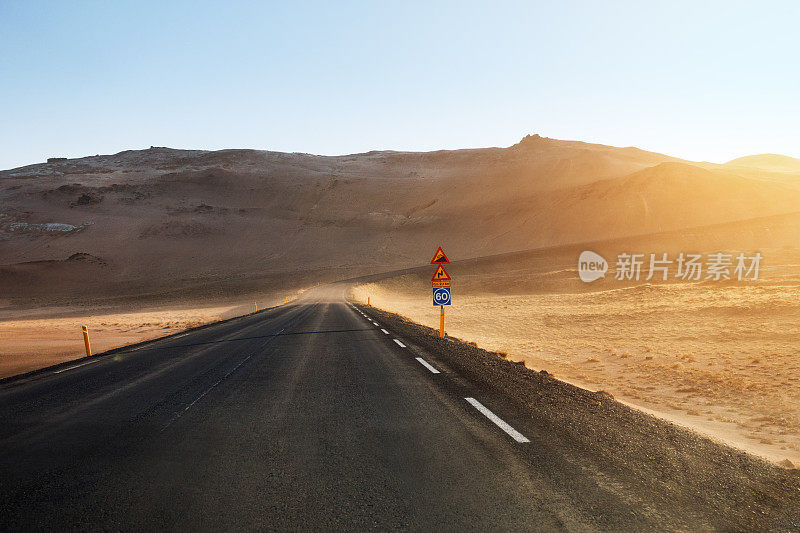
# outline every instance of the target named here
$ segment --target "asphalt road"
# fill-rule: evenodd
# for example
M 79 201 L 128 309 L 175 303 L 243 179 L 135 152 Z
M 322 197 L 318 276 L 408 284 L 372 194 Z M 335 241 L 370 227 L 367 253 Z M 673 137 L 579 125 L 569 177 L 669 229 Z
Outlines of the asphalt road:
M 531 445 L 510 426 L 504 430 L 486 416 L 502 417 L 486 399 L 421 358 L 390 332 L 386 333 L 341 299 L 319 298 L 273 309 L 113 355 L 52 370 L 0 387 L 0 529 L 82 529 L 163 530 L 432 528 L 443 529 L 580 529 L 557 499 L 543 492 L 514 450 Z
M 107 355 L 85 359 L 0 385 L 0 530 L 360 530 L 364 529 L 606 531 L 729 529 L 719 505 L 669 498 L 670 494 L 641 490 L 635 466 L 605 470 L 602 459 L 581 443 L 557 438 L 499 386 L 482 385 L 396 326 L 376 323 L 377 313 L 360 310 L 344 301 L 341 288 L 319 289 L 301 301 Z

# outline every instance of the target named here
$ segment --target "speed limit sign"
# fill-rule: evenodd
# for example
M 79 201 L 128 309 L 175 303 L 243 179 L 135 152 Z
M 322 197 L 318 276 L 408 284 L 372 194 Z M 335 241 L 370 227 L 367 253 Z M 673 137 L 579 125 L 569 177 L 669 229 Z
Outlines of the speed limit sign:
M 438 287 L 432 289 L 433 293 L 433 305 L 438 306 L 451 305 L 451 296 L 450 287 Z

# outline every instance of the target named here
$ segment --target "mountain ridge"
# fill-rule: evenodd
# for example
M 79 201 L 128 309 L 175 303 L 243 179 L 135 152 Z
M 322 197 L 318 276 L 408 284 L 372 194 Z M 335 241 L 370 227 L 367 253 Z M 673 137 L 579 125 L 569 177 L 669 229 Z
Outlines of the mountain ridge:
M 408 267 L 442 243 L 451 257 L 474 257 L 569 243 L 609 239 L 792 212 L 800 202 L 800 183 L 763 178 L 761 171 L 699 164 L 640 150 L 531 136 L 511 147 L 428 152 L 374 152 L 363 155 L 315 156 L 243 149 L 208 151 L 159 148 L 32 165 L 0 173 L 0 266 L 62 258 L 79 251 L 104 259 L 108 265 L 96 276 L 56 285 L 62 296 L 82 294 L 82 283 L 92 280 L 100 293 L 174 293 L 174 285 L 225 287 L 256 280 L 288 279 L 300 285 L 307 275 L 327 279 Z M 0 290 L 23 297 L 34 288 L 4 286 L 0 279 Z

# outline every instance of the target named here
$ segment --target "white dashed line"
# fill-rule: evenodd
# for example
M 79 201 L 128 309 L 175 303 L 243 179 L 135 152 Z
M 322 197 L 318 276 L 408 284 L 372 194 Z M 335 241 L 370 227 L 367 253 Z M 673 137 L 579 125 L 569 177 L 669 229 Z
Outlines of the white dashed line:
M 435 368 L 422 358 L 420 357 L 416 357 L 416 360 L 419 362 L 428 369 L 431 373 L 435 374 L 439 374 L 441 372 Z
M 510 436 L 516 441 L 520 443 L 527 443 L 531 441 L 520 433 L 500 418 L 474 398 L 468 397 L 464 398 L 479 411 Z
M 381 329 L 381 330 L 383 333 L 388 335 L 390 333 L 385 329 Z
M 404 348 L 407 346 L 401 342 L 401 341 L 397 339 L 393 339 L 393 341 L 401 347 Z
M 58 370 L 52 373 L 57 374 L 71 370 L 84 366 L 97 362 L 97 360 L 93 360 L 95 361 L 89 361 L 76 365 L 66 368 Z
M 213 389 L 225 380 L 246 362 L 254 355 L 255 352 L 249 355 L 208 388 L 191 402 L 181 411 L 174 415 L 161 430 L 162 432 L 176 420 L 178 419 L 194 405 L 205 396 Z M 283 328 L 276 333 L 278 334 L 282 333 L 287 328 Z

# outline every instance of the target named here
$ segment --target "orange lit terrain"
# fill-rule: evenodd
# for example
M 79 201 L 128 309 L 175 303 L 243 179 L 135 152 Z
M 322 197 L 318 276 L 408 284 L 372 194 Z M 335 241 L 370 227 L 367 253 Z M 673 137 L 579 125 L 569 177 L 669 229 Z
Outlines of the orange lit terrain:
M 420 265 L 440 243 L 453 260 L 534 249 L 544 251 L 452 265 L 454 304 L 448 314 L 448 331 L 576 383 L 613 392 L 618 398 L 688 423 L 771 458 L 800 462 L 800 420 L 795 407 L 800 396 L 798 376 L 797 233 L 800 220 L 800 161 L 777 155 L 750 156 L 722 165 L 692 162 L 640 150 L 529 136 L 512 147 L 418 153 L 386 151 L 333 157 L 241 150 L 210 152 L 158 148 L 37 165 L 1 172 L 0 331 L 5 339 L 1 370 L 5 375 L 81 354 L 77 325 L 90 321 L 97 350 L 148 338 L 249 308 L 252 301 L 279 303 L 302 287 Z M 619 282 L 610 277 L 586 286 L 577 279 L 576 260 L 582 249 L 596 250 L 612 263 L 619 252 L 762 252 L 765 262 L 758 282 Z M 410 275 L 358 287 L 356 294 L 431 326 L 438 318 L 429 305 L 427 277 Z
M 453 305 L 447 309 L 448 334 L 500 352 L 537 370 L 544 369 L 557 377 L 594 390 L 607 390 L 620 400 L 641 407 L 778 462 L 788 459 L 800 465 L 800 415 L 796 407 L 800 401 L 800 251 L 789 245 L 800 222 L 800 215 L 788 215 L 697 229 L 538 251 L 448 265 L 453 280 Z M 757 249 L 765 256 L 758 281 L 686 282 L 682 280 L 626 282 L 613 279 L 616 254 L 624 252 L 668 253 L 674 258 L 679 251 L 749 251 Z M 431 327 L 438 327 L 438 309 L 432 307 L 425 271 L 358 286 L 353 295 L 363 301 L 369 294 L 372 304 L 401 314 Z M 601 252 L 612 266 L 605 279 L 586 285 L 577 278 L 577 258 L 583 248 Z

